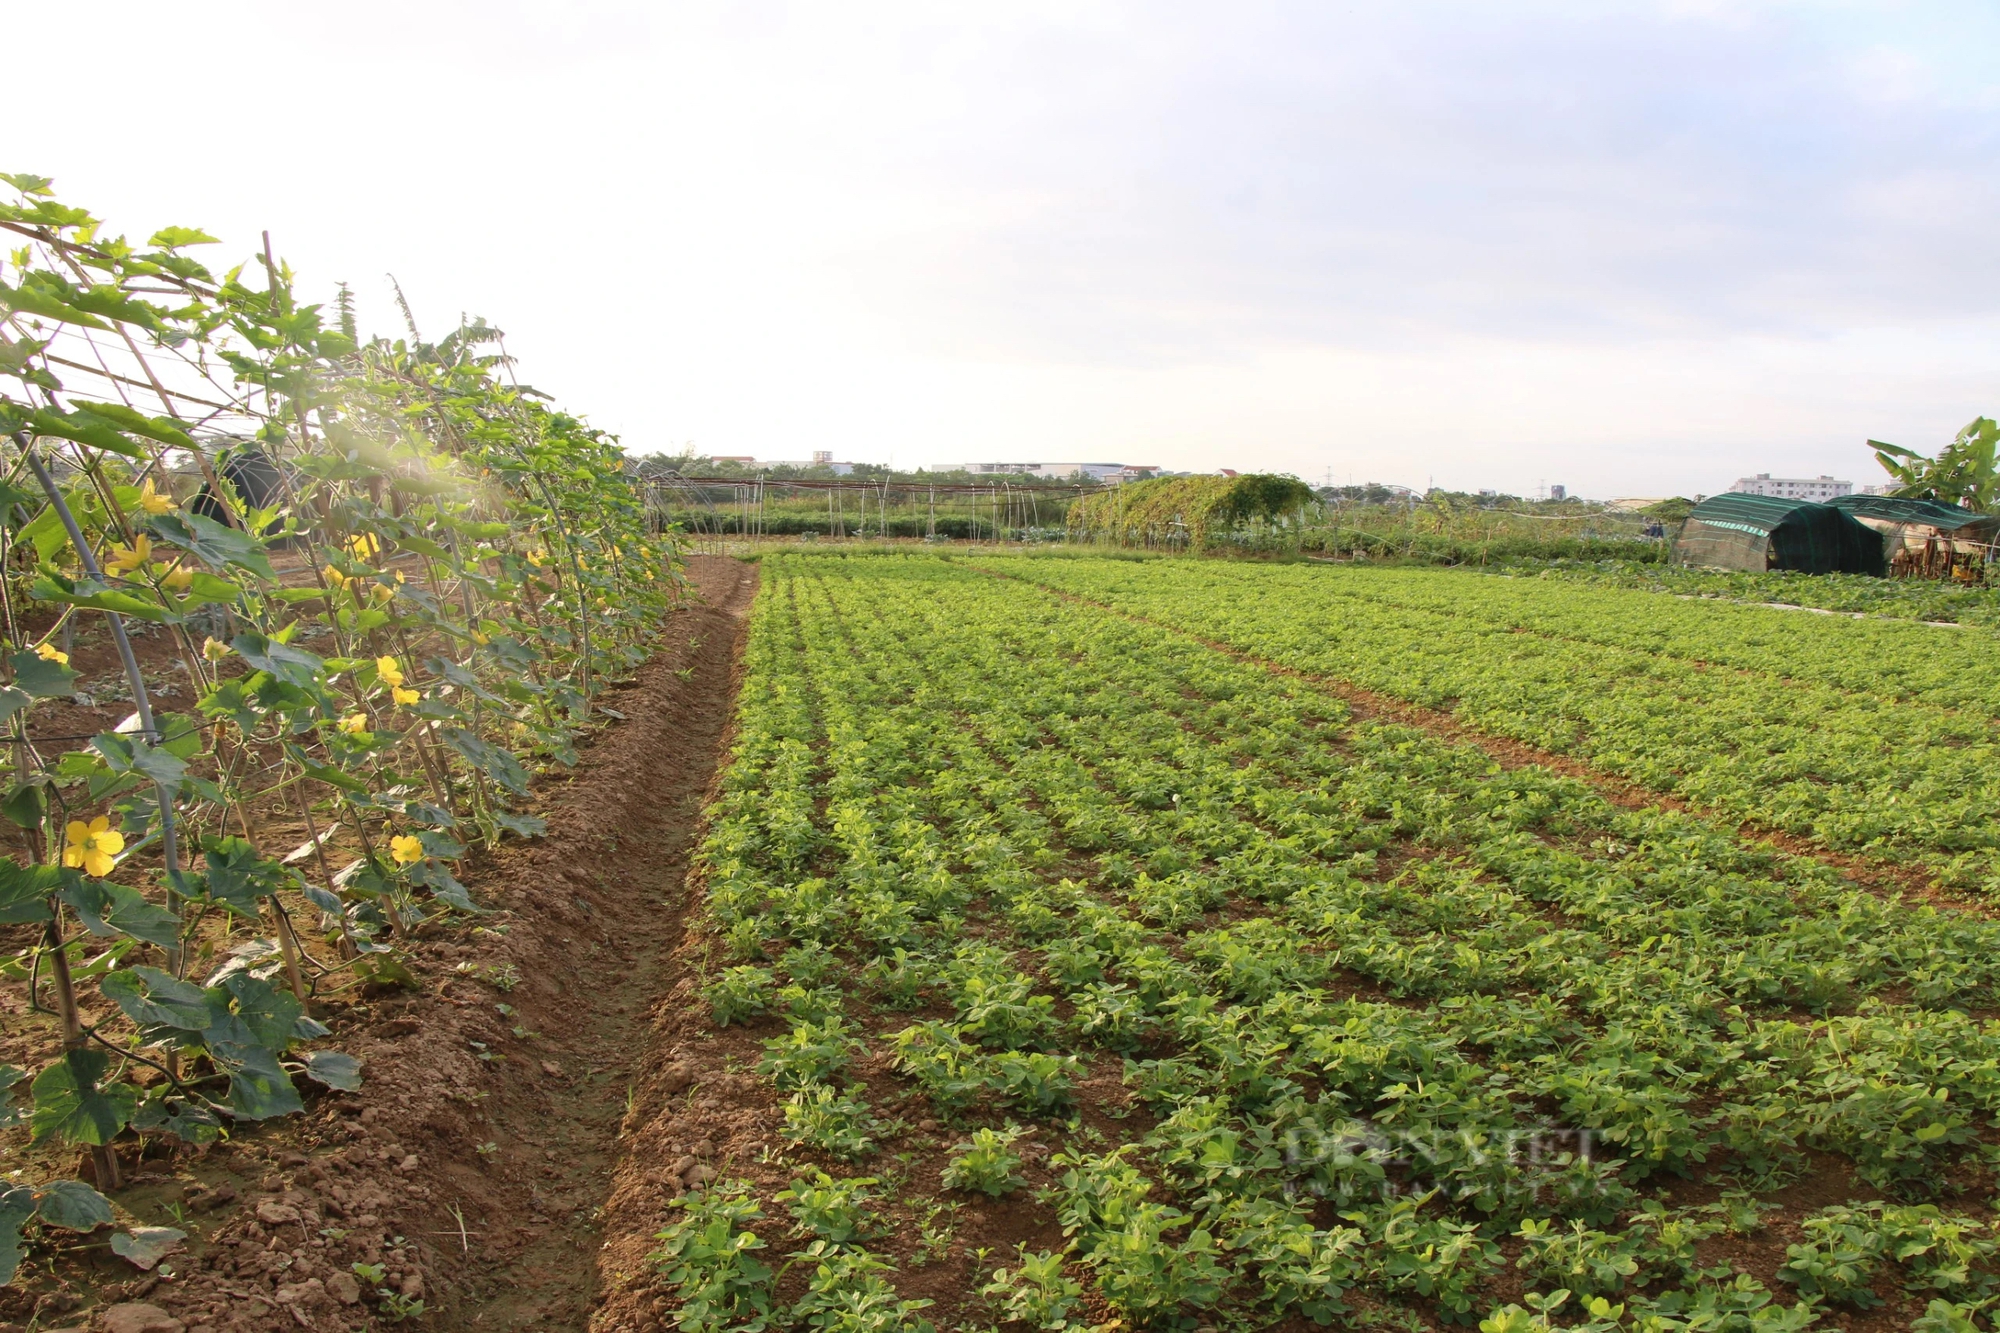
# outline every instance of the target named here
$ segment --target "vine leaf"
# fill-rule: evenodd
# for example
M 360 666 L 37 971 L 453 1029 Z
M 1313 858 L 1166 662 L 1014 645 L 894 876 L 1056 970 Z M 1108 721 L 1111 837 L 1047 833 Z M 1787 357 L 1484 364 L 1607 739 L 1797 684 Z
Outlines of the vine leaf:
M 57 662 L 44 659 L 32 651 L 23 651 L 10 655 L 8 660 L 15 679 L 14 688 L 36 698 L 70 696 L 74 694 L 74 682 L 79 673 Z
M 233 1035 L 227 1035 L 220 1029 L 210 1029 L 206 1043 L 211 1059 L 231 1080 L 230 1105 L 235 1114 L 248 1119 L 266 1119 L 302 1111 L 303 1104 L 295 1088 L 271 1051 L 250 1036 L 249 1031 L 238 1022 Z
M 484 740 L 465 728 L 444 728 L 441 733 L 444 741 L 481 772 L 514 794 L 524 796 L 528 794 L 529 773 L 513 754 Z
M 12 1090 L 26 1078 L 25 1071 L 10 1065 L 0 1065 L 0 1129 L 10 1128 L 19 1123 L 25 1118 L 22 1108 L 15 1102 Z
M 323 660 L 311 653 L 271 639 L 253 631 L 244 631 L 232 640 L 231 647 L 254 667 L 285 683 L 301 688 L 308 688 L 315 684 L 324 665 Z
M 346 1092 L 358 1092 L 362 1086 L 360 1061 L 352 1055 L 331 1051 L 312 1051 L 305 1056 L 305 1071 L 307 1076 L 327 1087 Z
M 85 1048 L 71 1050 L 41 1072 L 33 1082 L 34 1106 L 31 1118 L 32 1141 L 39 1144 L 53 1137 L 64 1142 L 103 1146 L 130 1122 L 137 1103 L 137 1088 L 121 1083 L 99 1086 L 111 1059 L 104 1051 Z
M 0 1285 L 10 1284 L 18 1271 L 24 1253 L 21 1241 L 21 1227 L 35 1216 L 36 1202 L 33 1190 L 17 1186 L 0 1190 Z
M 176 947 L 182 922 L 178 915 L 146 900 L 137 890 L 103 881 L 86 878 L 69 870 L 60 890 L 61 900 L 72 908 L 91 934 L 102 936 L 121 934 L 165 948 Z
M 137 966 L 113 972 L 99 983 L 101 991 L 115 1002 L 132 1021 L 142 1027 L 169 1027 L 185 1031 L 200 1032 L 210 1025 L 212 1013 L 206 992 L 200 987 L 152 967 Z
M 178 511 L 172 513 L 149 516 L 143 525 L 159 539 L 187 550 L 216 570 L 231 565 L 248 570 L 267 580 L 276 581 L 276 577 L 262 546 L 254 536 L 192 512 Z
M 47 898 L 61 887 L 66 877 L 60 868 L 51 866 L 22 866 L 10 858 L 0 858 L 0 924 L 15 924 L 41 922 L 50 919 L 51 914 Z
M 163 1258 L 181 1248 L 187 1232 L 169 1227 L 134 1226 L 129 1231 L 115 1234 L 110 1241 L 111 1250 L 144 1271 L 149 1271 Z

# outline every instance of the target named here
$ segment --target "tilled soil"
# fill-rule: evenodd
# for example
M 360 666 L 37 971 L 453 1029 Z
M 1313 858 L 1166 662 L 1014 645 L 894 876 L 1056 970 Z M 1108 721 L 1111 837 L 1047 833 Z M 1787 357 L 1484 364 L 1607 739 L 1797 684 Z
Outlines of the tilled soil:
M 418 988 L 381 998 L 318 1002 L 314 1013 L 334 1029 L 324 1045 L 362 1057 L 365 1085 L 359 1095 L 309 1095 L 308 1115 L 246 1130 L 225 1144 L 127 1164 L 134 1181 L 114 1201 L 141 1222 L 187 1230 L 187 1248 L 143 1276 L 107 1251 L 108 1232 L 38 1252 L 20 1284 L 0 1293 L 0 1333 L 61 1326 L 145 1329 L 149 1333 L 249 1333 L 299 1327 L 320 1333 L 385 1326 L 399 1302 L 426 1302 L 425 1327 L 448 1329 L 585 1329 L 597 1294 L 604 1213 L 632 1099 L 657 1084 L 653 1005 L 673 989 L 685 904 L 681 887 L 705 798 L 723 752 L 756 570 L 736 560 L 695 556 L 688 571 L 702 601 L 674 613 L 658 651 L 630 684 L 602 698 L 618 720 L 580 747 L 580 764 L 537 790 L 550 833 L 467 860 L 461 874 L 488 915 L 429 934 L 410 951 Z

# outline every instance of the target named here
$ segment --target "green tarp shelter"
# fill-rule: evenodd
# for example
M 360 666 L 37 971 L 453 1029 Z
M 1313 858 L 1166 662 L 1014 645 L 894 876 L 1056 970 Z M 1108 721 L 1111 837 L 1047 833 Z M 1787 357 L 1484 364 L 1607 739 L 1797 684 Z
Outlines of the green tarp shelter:
M 1954 569 L 1983 569 L 2000 540 L 2000 516 L 1983 514 L 1938 501 L 1869 495 L 1847 495 L 1828 502 L 1882 535 L 1892 575 L 1948 576 Z
M 1734 492 L 1707 498 L 1693 508 L 1675 544 L 1674 559 L 1680 564 L 1755 571 L 1788 570 L 1818 574 L 1839 572 L 1883 576 L 1887 565 L 1882 536 L 1835 506 Z

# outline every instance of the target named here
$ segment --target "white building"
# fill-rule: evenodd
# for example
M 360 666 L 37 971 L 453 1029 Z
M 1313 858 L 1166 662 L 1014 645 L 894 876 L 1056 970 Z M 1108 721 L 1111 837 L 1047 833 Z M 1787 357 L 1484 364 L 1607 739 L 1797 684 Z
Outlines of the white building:
M 1775 478 L 1767 473 L 1737 480 L 1728 490 L 1733 492 L 1819 502 L 1853 492 L 1853 483 L 1823 474 L 1815 478 Z

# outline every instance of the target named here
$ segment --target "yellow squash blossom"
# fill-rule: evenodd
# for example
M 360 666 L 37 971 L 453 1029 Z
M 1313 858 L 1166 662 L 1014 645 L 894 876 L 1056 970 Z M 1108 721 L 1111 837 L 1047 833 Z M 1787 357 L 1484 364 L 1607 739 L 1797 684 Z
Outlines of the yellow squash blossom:
M 345 733 L 353 735 L 365 734 L 368 729 L 368 720 L 364 715 L 357 713 L 341 719 L 338 725 L 339 730 Z
M 231 651 L 230 647 L 212 636 L 205 638 L 201 651 L 204 658 L 213 663 L 221 662 Z
M 390 687 L 400 686 L 405 683 L 405 678 L 395 657 L 386 655 L 377 658 L 375 663 L 379 679 Z
M 152 479 L 148 478 L 144 483 L 138 503 L 142 510 L 148 514 L 159 515 L 170 512 L 176 507 L 171 497 L 158 492 Z
M 360 534 L 350 539 L 346 548 L 357 560 L 368 560 L 380 551 L 380 543 L 376 537 L 366 534 Z
M 110 829 L 107 817 L 98 816 L 87 824 L 80 820 L 70 821 L 66 829 L 66 844 L 63 854 L 63 863 L 66 867 L 83 869 L 89 876 L 102 877 L 110 873 L 115 863 L 115 857 L 124 850 L 124 839 L 119 832 Z
M 148 537 L 142 534 L 136 536 L 131 547 L 119 545 L 113 547 L 107 567 L 110 571 L 119 574 L 128 574 L 144 566 L 151 557 L 152 545 Z
M 190 587 L 194 576 L 194 570 L 184 567 L 177 567 L 166 572 L 162 578 L 164 585 L 177 593 L 185 594 Z
M 541 548 L 527 553 L 526 560 L 532 567 L 541 568 L 546 562 L 546 554 Z
M 336 568 L 329 566 L 324 570 L 326 581 L 336 589 L 344 588 L 349 581 L 349 577 Z
M 424 858 L 424 852 L 420 839 L 412 835 L 397 835 L 390 839 L 390 849 L 393 859 L 400 865 L 412 864 Z
M 45 642 L 36 646 L 36 654 L 43 660 L 52 662 L 60 666 L 67 666 L 69 661 L 69 655 L 65 652 L 58 650 L 52 644 Z
M 371 599 L 378 601 L 388 601 L 394 597 L 394 589 L 387 585 L 378 583 L 370 587 L 369 592 Z
M 392 696 L 395 704 L 399 706 L 411 706 L 420 701 L 421 695 L 417 690 L 397 686 L 392 689 Z

